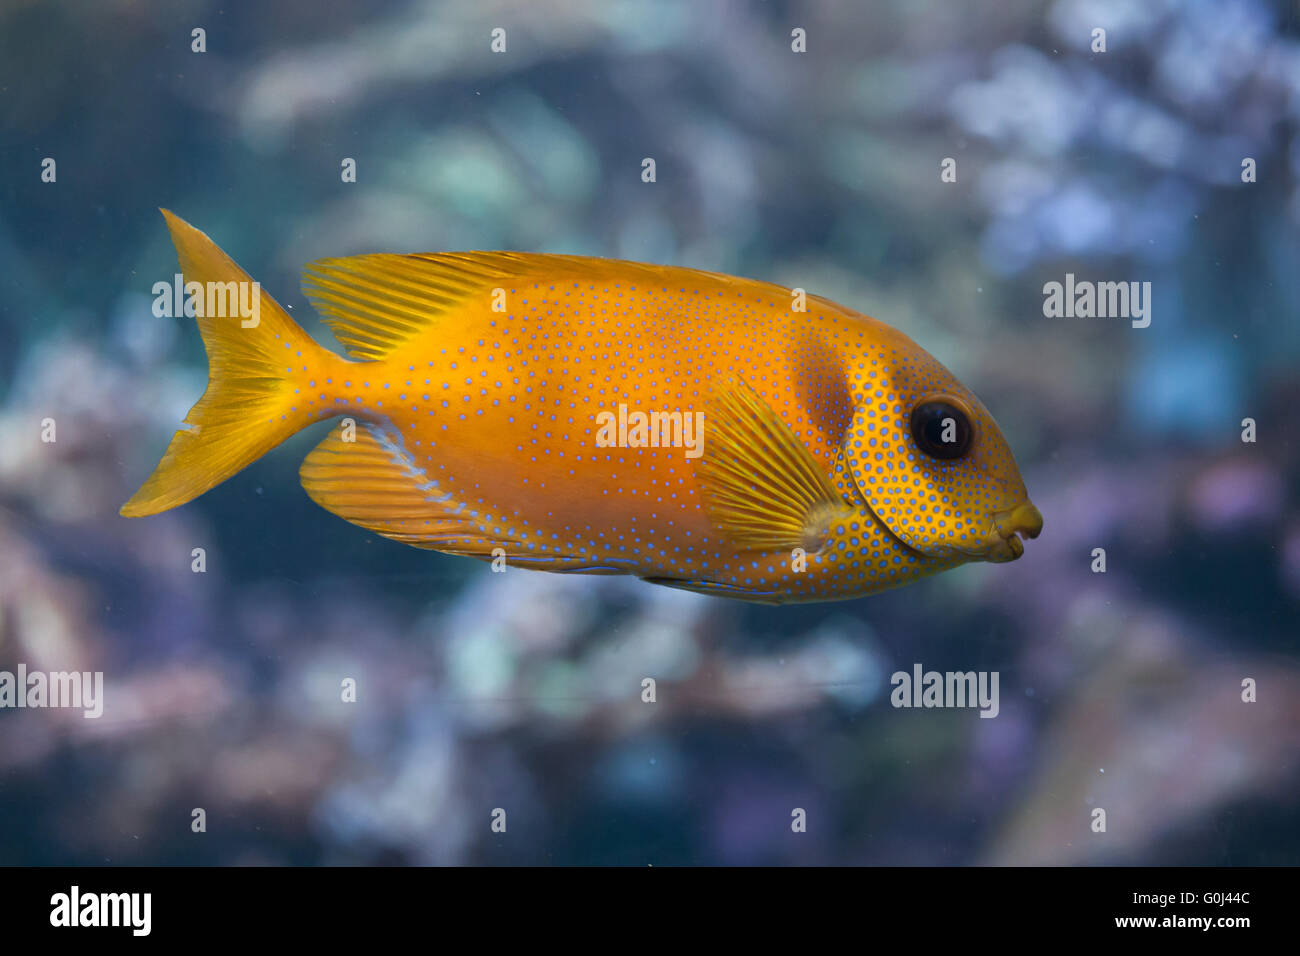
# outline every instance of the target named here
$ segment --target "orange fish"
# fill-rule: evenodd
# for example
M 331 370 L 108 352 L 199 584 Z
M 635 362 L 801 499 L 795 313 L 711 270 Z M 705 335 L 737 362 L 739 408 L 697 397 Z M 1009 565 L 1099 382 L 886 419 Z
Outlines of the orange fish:
M 1014 561 L 1042 526 L 1004 437 L 985 408 L 949 371 L 902 333 L 831 301 L 763 282 L 688 269 L 592 258 L 503 252 L 367 255 L 316 261 L 305 270 L 304 290 L 351 357 L 345 359 L 319 346 L 206 235 L 164 210 L 209 357 L 210 383 L 147 482 L 120 510 L 126 517 L 152 514 L 182 505 L 230 477 L 313 421 L 342 418 L 299 469 L 307 495 L 333 514 L 398 542 L 524 568 L 561 572 L 634 574 L 653 583 L 770 604 L 866 596 L 972 560 Z

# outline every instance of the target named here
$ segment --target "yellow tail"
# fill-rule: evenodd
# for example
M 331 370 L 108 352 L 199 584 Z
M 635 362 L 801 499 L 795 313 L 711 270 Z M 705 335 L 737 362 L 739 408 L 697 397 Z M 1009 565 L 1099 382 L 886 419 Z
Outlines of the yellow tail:
M 184 504 L 227 479 L 307 425 L 313 420 L 293 408 L 302 402 L 294 396 L 297 369 L 309 366 L 324 376 L 344 360 L 315 343 L 274 300 L 250 279 L 207 235 L 163 209 L 186 283 L 197 282 L 213 292 L 204 301 L 221 302 L 218 315 L 196 315 L 209 362 L 209 383 L 203 396 L 187 415 L 184 426 L 173 437 L 159 465 L 136 494 L 119 511 L 130 518 L 158 513 Z M 229 307 L 242 294 L 249 316 Z

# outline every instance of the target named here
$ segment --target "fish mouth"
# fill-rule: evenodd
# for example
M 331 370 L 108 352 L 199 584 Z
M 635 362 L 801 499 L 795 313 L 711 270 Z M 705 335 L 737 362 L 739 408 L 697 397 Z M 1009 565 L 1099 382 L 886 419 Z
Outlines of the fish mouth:
M 1022 556 L 1025 550 L 1023 539 L 1038 537 L 1043 525 L 1042 515 L 1031 502 L 1027 501 L 1012 507 L 992 513 L 993 528 L 985 538 L 986 548 L 983 555 L 985 560 L 995 563 L 1014 561 Z

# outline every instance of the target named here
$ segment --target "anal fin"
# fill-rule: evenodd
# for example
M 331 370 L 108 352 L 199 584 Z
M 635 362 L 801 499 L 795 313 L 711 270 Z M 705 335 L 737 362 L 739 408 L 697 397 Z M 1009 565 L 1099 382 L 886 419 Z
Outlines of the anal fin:
M 374 423 L 359 423 L 350 427 L 339 425 L 305 458 L 300 468 L 300 481 L 310 497 L 322 507 L 352 523 L 390 539 L 416 547 L 488 560 L 503 556 L 508 566 L 534 570 L 599 574 L 627 573 L 617 560 L 561 552 L 545 544 L 531 544 L 488 512 L 459 501 L 419 467 L 395 428 Z
M 483 538 L 467 508 L 418 468 L 395 431 L 373 423 L 357 423 L 353 426 L 338 425 L 304 460 L 300 468 L 300 481 L 310 497 L 320 506 L 350 522 L 391 539 L 418 547 L 437 549 L 475 548 Z

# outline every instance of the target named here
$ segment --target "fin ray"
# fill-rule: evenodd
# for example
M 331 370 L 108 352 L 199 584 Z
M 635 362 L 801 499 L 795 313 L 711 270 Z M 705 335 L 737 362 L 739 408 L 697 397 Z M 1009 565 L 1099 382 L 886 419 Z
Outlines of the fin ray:
M 434 548 L 476 533 L 459 512 L 465 510 L 448 495 L 437 491 L 437 482 L 429 480 L 402 448 L 379 425 L 363 422 L 351 427 L 340 422 L 300 465 L 300 480 L 308 495 L 320 506 L 352 523 L 389 538 L 419 547 Z M 346 440 L 354 427 L 355 440 Z
M 491 528 L 492 521 L 455 499 L 418 467 L 395 431 L 382 425 L 368 422 L 357 424 L 353 442 L 344 440 L 347 429 L 341 422 L 304 460 L 299 470 L 303 488 L 318 505 L 350 522 L 389 539 L 415 547 L 492 561 L 494 549 L 502 549 L 508 566 L 534 570 L 602 574 L 626 573 L 627 568 L 607 567 L 612 562 L 589 555 L 574 555 L 536 550 L 505 530 Z
M 736 544 L 752 550 L 790 550 L 799 546 L 810 552 L 820 550 L 830 525 L 853 513 L 806 447 L 767 402 L 745 382 L 737 379 L 732 386 L 719 389 L 710 398 L 706 415 L 706 452 L 699 465 L 710 520 Z
M 478 251 L 453 253 L 373 254 L 315 260 L 305 268 L 302 281 L 303 291 L 352 358 L 379 360 L 463 307 L 476 295 L 483 295 L 483 314 L 490 310 L 489 290 L 514 280 L 545 277 L 552 282 L 557 276 L 608 284 L 611 266 L 640 281 L 672 283 L 702 278 L 768 288 L 768 284 L 690 269 L 578 256 L 527 253 Z M 772 291 L 787 295 L 787 291 L 771 285 Z

